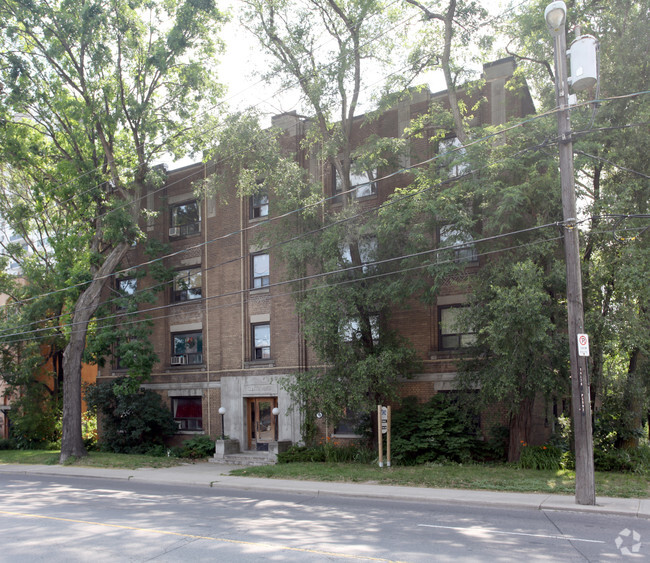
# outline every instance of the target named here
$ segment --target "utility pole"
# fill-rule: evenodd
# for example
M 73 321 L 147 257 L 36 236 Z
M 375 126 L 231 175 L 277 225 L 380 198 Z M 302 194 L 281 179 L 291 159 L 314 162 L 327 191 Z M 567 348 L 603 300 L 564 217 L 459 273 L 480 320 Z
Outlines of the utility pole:
M 573 155 L 572 134 L 568 107 L 569 103 L 567 61 L 565 26 L 566 16 L 566 7 L 563 1 L 556 1 L 548 5 L 545 14 L 546 21 L 555 41 L 555 77 L 558 125 L 560 173 L 561 180 L 567 287 L 568 328 L 572 398 L 572 416 L 575 441 L 576 503 L 583 505 L 595 505 L 595 491 L 590 389 L 587 357 L 578 354 L 578 334 L 585 333 L 584 322 L 579 244 L 579 235 L 577 224 Z

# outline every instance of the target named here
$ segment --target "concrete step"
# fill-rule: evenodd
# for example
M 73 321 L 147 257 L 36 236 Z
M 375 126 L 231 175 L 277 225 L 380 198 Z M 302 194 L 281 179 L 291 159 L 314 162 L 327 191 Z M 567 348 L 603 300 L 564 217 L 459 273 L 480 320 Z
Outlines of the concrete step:
M 228 454 L 219 458 L 211 458 L 209 461 L 216 463 L 240 466 L 249 466 L 272 465 L 276 463 L 274 455 L 264 452 L 249 451 L 233 454 Z

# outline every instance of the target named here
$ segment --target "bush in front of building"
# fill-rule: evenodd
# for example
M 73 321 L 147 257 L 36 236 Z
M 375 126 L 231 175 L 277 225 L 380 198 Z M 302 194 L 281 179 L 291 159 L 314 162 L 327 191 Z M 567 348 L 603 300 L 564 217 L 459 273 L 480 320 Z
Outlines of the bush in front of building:
M 426 404 L 418 403 L 416 397 L 409 397 L 404 400 L 400 408 L 393 413 L 391 426 L 392 440 L 392 463 L 402 465 L 416 465 L 431 462 L 470 462 L 473 458 L 473 454 L 479 450 L 480 446 L 478 425 L 473 415 L 464 409 L 457 399 L 438 392 Z
M 36 384 L 26 388 L 24 394 L 13 401 L 11 415 L 11 428 L 10 435 L 16 445 L 17 449 L 28 450 L 34 450 L 55 449 L 59 447 L 59 441 L 61 437 L 61 414 L 58 402 L 55 396 L 51 394 L 45 385 Z
M 16 444 L 14 440 L 9 438 L 4 438 L 0 439 L 0 450 L 13 450 L 17 449 Z
M 324 442 L 314 446 L 303 446 L 293 445 L 287 451 L 277 454 L 277 463 L 319 462 L 340 463 L 371 463 L 376 457 L 376 453 L 371 449 L 353 442 L 352 443 L 340 444 L 335 440 L 328 438 Z
M 100 422 L 100 433 L 97 447 L 102 451 L 117 453 L 143 454 L 164 445 L 165 438 L 177 433 L 177 426 L 169 408 L 163 404 L 161 397 L 153 391 L 141 389 L 134 393 L 116 393 L 115 389 L 120 389 L 120 379 L 113 382 L 104 382 L 87 387 L 85 397 L 89 410 L 98 415 Z
M 194 459 L 200 459 L 211 456 L 215 453 L 215 441 L 211 437 L 204 435 L 198 435 L 184 442 L 181 446 L 174 449 L 173 453 L 176 457 Z
M 554 471 L 561 469 L 563 451 L 558 447 L 551 445 L 531 446 L 524 444 L 521 449 L 521 454 L 518 463 L 520 467 L 525 469 L 548 470 Z

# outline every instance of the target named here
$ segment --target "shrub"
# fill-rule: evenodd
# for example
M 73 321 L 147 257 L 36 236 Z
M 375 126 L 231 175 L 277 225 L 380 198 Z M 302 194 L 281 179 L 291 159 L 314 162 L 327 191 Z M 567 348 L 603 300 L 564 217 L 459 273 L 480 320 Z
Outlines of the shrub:
M 596 470 L 601 471 L 610 471 L 631 472 L 643 475 L 650 475 L 650 447 L 646 446 L 641 446 L 633 449 L 626 449 L 606 450 L 598 448 L 594 448 L 594 465 Z
M 61 435 L 60 411 L 56 397 L 50 394 L 46 386 L 42 385 L 34 385 L 27 388 L 25 394 L 17 399 L 12 403 L 11 430 L 11 435 L 18 449 L 47 449 L 52 446 L 56 447 Z
M 0 450 L 15 450 L 16 448 L 16 444 L 14 440 L 9 438 L 10 439 L 6 439 L 2 438 L 4 439 L 0 439 Z
M 277 463 L 314 462 L 347 463 L 370 463 L 376 456 L 375 452 L 369 448 L 361 446 L 355 443 L 340 445 L 336 441 L 327 440 L 326 442 L 315 446 L 301 446 L 293 445 L 285 452 L 278 454 Z
M 396 464 L 411 465 L 437 461 L 448 461 L 465 462 L 471 460 L 473 451 L 477 448 L 478 426 L 473 422 L 471 414 L 466 412 L 455 399 L 442 394 L 436 394 L 427 404 L 418 404 L 414 396 L 406 399 L 401 408 L 394 413 L 392 423 L 392 459 Z
M 100 450 L 121 453 L 143 454 L 148 452 L 155 445 L 164 445 L 164 438 L 175 434 L 177 428 L 170 410 L 164 405 L 160 396 L 151 390 L 140 390 L 136 393 L 116 394 L 114 389 L 119 388 L 121 380 L 88 386 L 85 397 L 91 412 L 101 415 L 101 433 L 99 444 Z
M 215 441 L 208 436 L 200 435 L 192 438 L 184 442 L 180 448 L 177 457 L 185 458 L 198 459 L 207 457 L 213 455 L 215 451 Z
M 518 464 L 521 468 L 543 470 L 559 470 L 561 466 L 562 452 L 560 448 L 551 445 L 533 446 L 526 445 L 522 447 L 520 458 Z

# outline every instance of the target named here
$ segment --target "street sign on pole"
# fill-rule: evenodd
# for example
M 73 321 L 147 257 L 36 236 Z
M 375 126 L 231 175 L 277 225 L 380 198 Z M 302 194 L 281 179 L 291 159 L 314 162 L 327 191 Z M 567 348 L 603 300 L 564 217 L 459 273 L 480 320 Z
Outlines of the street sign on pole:
M 577 333 L 578 347 L 578 355 L 582 357 L 590 357 L 589 348 L 589 339 L 587 334 L 581 333 Z

